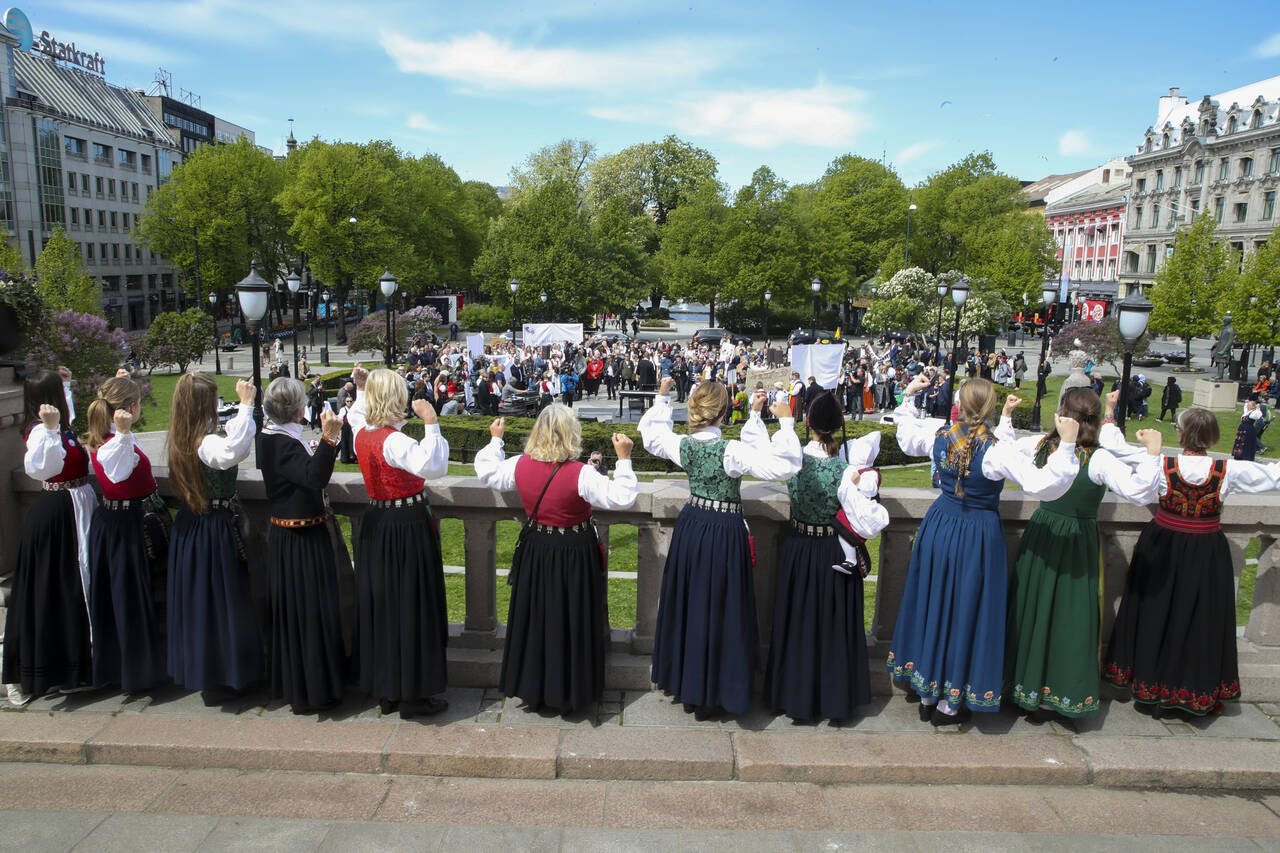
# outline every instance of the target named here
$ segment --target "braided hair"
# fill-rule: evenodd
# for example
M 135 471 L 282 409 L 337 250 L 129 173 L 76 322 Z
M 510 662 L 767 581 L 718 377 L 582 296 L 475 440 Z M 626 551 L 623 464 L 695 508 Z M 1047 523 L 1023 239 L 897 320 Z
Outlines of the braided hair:
M 956 473 L 955 496 L 964 497 L 963 480 L 969 474 L 972 461 L 977 445 L 985 447 L 994 441 L 990 426 L 998 399 L 992 381 L 975 377 L 962 383 L 957 396 L 961 416 L 951 427 L 951 441 L 946 460 L 947 466 Z

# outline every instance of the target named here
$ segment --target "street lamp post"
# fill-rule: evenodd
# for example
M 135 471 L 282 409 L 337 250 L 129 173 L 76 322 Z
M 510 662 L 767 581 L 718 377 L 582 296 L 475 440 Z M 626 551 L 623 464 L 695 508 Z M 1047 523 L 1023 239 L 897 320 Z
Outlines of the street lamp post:
M 819 295 L 822 285 L 822 283 L 819 278 L 815 277 L 810 284 L 814 297 L 813 326 L 811 330 L 812 343 L 817 343 L 817 332 L 816 325 L 818 321 Z
M 509 283 L 509 287 L 512 297 L 512 330 L 511 341 L 514 346 L 516 340 L 517 318 L 517 312 L 516 297 L 520 284 L 516 278 L 512 278 Z
M 321 295 L 323 301 L 326 309 L 324 331 L 324 340 L 323 357 L 322 362 L 324 366 L 329 366 L 329 341 L 328 332 L 329 324 L 331 320 L 330 291 L 326 288 Z
M 214 343 L 215 367 L 215 375 L 221 375 L 219 346 L 220 342 L 217 323 L 217 306 L 218 298 L 217 293 L 211 290 L 208 296 L 211 316 L 214 328 L 213 333 Z
M 1031 431 L 1036 432 L 1041 431 L 1041 410 L 1042 400 L 1047 391 L 1046 384 L 1047 373 L 1046 366 L 1049 337 L 1049 329 L 1047 323 L 1042 338 L 1041 352 L 1037 372 L 1037 382 L 1036 399 L 1033 407 Z M 1042 304 L 1047 311 L 1057 292 L 1055 287 L 1051 283 L 1047 283 L 1042 288 Z
M 394 344 L 391 323 L 391 297 L 395 292 L 399 281 L 389 272 L 389 268 L 384 268 L 384 274 L 379 280 L 380 288 L 385 298 L 386 308 L 386 329 L 385 362 L 388 369 L 392 367 Z
M 940 352 L 941 342 L 941 321 L 942 303 L 949 289 L 949 284 L 943 279 L 939 279 L 936 285 L 936 290 L 938 297 L 938 303 L 935 344 L 935 362 L 940 366 L 942 361 Z
M 548 298 L 548 294 L 544 291 L 540 295 L 542 306 L 542 312 L 541 316 L 543 321 L 546 322 L 546 313 L 547 311 L 546 306 Z
M 904 266 L 909 267 L 910 228 L 911 222 L 911 215 L 918 207 L 912 202 L 907 209 L 906 240 L 904 251 Z
M 307 290 L 308 298 L 308 346 L 309 352 L 314 349 L 315 345 L 314 334 L 314 325 L 316 301 L 316 289 L 314 281 L 309 281 Z M 310 279 L 309 272 L 307 278 Z
M 952 369 L 948 374 L 948 401 L 954 401 L 954 391 L 955 375 L 958 370 L 958 350 L 960 345 L 959 328 L 963 306 L 969 295 L 970 286 L 967 278 L 961 277 L 951 288 L 951 296 L 956 308 L 956 314 L 954 328 L 952 358 L 953 365 Z M 947 408 L 947 424 L 951 424 L 951 407 Z
M 301 278 L 295 270 L 286 279 L 287 286 L 292 296 L 293 308 L 292 338 L 293 342 L 293 366 L 291 375 L 295 378 L 302 378 L 298 376 L 299 359 L 299 343 L 298 339 L 300 322 L 299 315 L 298 296 L 301 284 Z
M 769 311 L 769 307 L 772 295 L 771 290 L 767 289 L 763 294 L 764 302 L 764 312 L 763 335 L 767 345 L 769 339 L 768 329 Z
M 255 391 L 254 406 L 254 418 L 258 431 L 261 431 L 263 423 L 261 380 L 261 358 L 258 338 L 261 321 L 266 313 L 271 285 L 257 272 L 256 261 L 251 264 L 250 273 L 236 285 L 236 293 L 241 311 L 249 327 L 252 362 L 252 372 Z
M 1124 350 L 1123 366 L 1119 398 L 1115 415 L 1116 425 L 1123 434 L 1127 412 L 1130 377 L 1133 350 L 1146 331 L 1153 305 L 1140 293 L 1135 290 L 1118 304 L 1118 329 Z
M 352 289 L 358 294 L 362 294 L 359 283 L 359 271 L 360 261 L 359 257 L 358 220 L 353 211 L 347 222 L 352 226 L 354 265 L 351 280 Z M 341 316 L 338 343 L 342 345 L 345 341 L 345 300 L 339 300 L 344 303 L 340 308 Z
M 1069 293 L 1066 318 L 1068 322 L 1078 319 L 1073 310 L 1077 308 L 1078 296 L 1078 290 L 1073 287 Z

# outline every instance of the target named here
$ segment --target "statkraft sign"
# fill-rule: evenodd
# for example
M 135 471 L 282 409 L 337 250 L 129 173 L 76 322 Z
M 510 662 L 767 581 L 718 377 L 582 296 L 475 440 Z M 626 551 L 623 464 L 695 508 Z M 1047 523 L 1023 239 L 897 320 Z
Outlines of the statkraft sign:
M 42 31 L 35 43 L 34 49 L 38 52 L 96 73 L 105 74 L 105 59 L 97 52 L 90 53 L 86 51 L 79 50 L 74 42 L 60 42 L 47 31 Z

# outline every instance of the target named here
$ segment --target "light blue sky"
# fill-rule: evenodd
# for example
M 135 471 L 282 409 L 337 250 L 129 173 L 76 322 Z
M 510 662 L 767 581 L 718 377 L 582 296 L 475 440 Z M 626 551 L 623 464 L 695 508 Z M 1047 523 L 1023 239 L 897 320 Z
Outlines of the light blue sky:
M 504 184 L 510 168 L 536 149 L 566 137 L 591 139 L 603 154 L 675 133 L 711 151 L 720 161 L 720 178 L 736 189 L 763 163 L 791 183 L 813 180 L 841 153 L 887 158 L 910 184 L 975 149 L 991 149 L 1001 169 L 1024 180 L 1084 168 L 1133 150 L 1156 115 L 1157 98 L 1176 85 L 1192 100 L 1280 74 L 1280 26 L 1274 0 L 1245 0 L 1222 8 L 1179 0 L 1152 5 L 1149 25 L 1142 6 L 1093 2 L 1067 4 L 914 2 L 717 3 L 616 0 L 405 2 L 342 3 L 331 0 L 53 0 L 23 7 L 37 35 L 43 30 L 106 57 L 109 82 L 148 89 L 160 65 L 172 72 L 174 85 L 200 94 L 204 109 L 255 130 L 260 144 L 281 148 L 292 116 L 298 138 L 389 139 L 410 153 L 436 152 L 464 178 Z

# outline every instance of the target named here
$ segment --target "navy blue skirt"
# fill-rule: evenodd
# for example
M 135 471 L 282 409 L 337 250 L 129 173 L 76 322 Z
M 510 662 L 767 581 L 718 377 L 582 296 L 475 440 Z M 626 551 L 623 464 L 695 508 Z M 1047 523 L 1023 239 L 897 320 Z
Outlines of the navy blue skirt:
M 95 509 L 90 526 L 90 614 L 94 684 L 101 686 L 118 684 L 126 692 L 148 691 L 164 681 L 165 659 L 152 582 L 153 563 L 166 564 L 162 526 L 148 521 L 141 505 L 135 503 L 126 509 L 111 509 L 101 505 Z
M 238 690 L 246 688 L 263 676 L 263 645 L 252 596 L 248 568 L 243 559 L 233 526 L 237 518 L 226 508 L 215 509 L 201 516 L 184 509 L 179 510 L 171 535 L 167 597 L 168 671 L 176 683 L 194 691 L 226 687 Z
M 857 706 L 870 703 L 870 676 L 867 661 L 863 609 L 863 580 L 858 574 L 846 575 L 831 568 L 844 559 L 837 535 L 815 536 L 793 533 L 784 544 L 775 593 L 772 640 L 765 680 L 765 699 L 770 708 L 796 720 L 845 719 L 852 717 Z
M 663 575 L 655 633 L 652 672 L 652 681 L 684 703 L 710 710 L 722 709 L 733 714 L 745 714 L 750 708 L 750 696 L 758 659 L 758 627 L 748 531 L 740 514 L 713 511 L 685 505 L 676 521 Z
M 995 510 L 966 507 L 944 495 L 933 503 L 920 526 L 913 550 L 887 666 L 894 680 L 907 683 L 920 696 L 947 700 L 955 707 L 969 706 L 974 711 L 997 711 L 1001 700 L 1008 572 L 1007 546 L 998 514 Z

